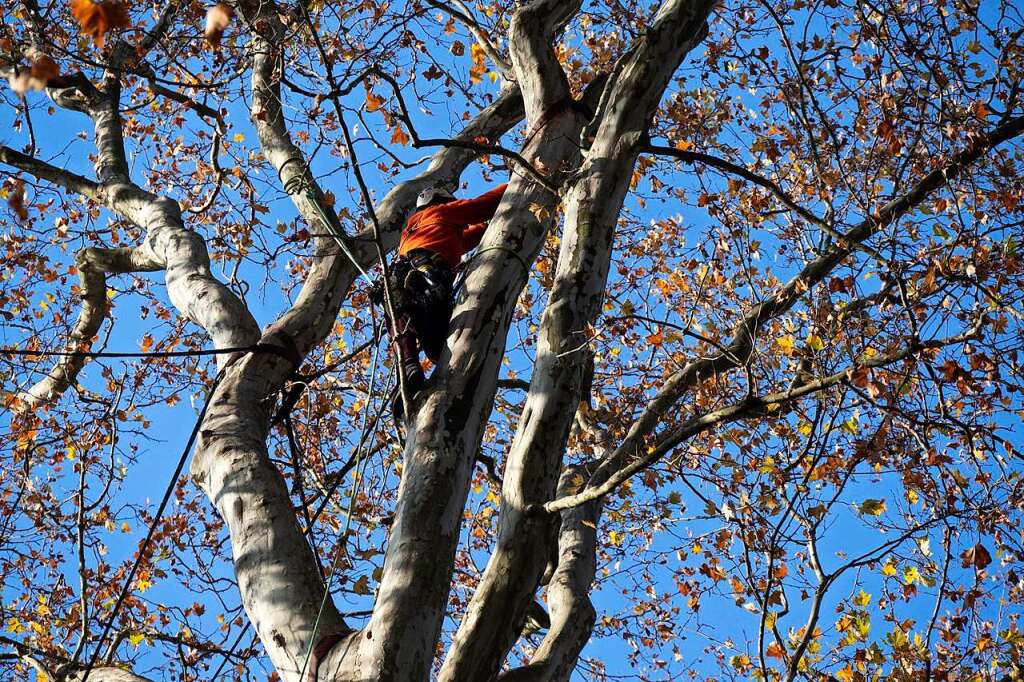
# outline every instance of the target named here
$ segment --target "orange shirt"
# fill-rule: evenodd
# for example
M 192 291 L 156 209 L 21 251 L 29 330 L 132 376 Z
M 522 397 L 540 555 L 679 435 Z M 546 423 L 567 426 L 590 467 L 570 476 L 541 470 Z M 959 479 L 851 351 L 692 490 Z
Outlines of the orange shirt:
M 409 218 L 400 238 L 399 255 L 404 255 L 415 249 L 428 249 L 441 255 L 453 268 L 458 265 L 462 255 L 480 243 L 486 227 L 486 223 L 495 213 L 507 185 L 503 184 L 475 199 L 457 200 L 429 206 L 415 213 Z

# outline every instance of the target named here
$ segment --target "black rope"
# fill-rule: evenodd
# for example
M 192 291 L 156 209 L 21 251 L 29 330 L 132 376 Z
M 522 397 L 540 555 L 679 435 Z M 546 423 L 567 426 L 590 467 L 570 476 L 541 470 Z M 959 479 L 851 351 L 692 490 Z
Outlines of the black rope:
M 194 426 L 177 464 L 176 468 L 149 528 L 147 534 L 110 614 L 80 682 L 87 682 L 90 673 L 98 661 L 102 647 L 129 591 L 137 571 L 146 555 L 153 536 L 160 521 L 197 437 L 211 400 L 223 376 L 219 372 L 208 392 Z
M 0 348 L 0 355 L 39 357 L 100 358 L 160 358 L 206 356 L 237 353 L 254 352 L 272 353 L 293 362 L 295 352 L 282 346 L 277 346 L 270 344 L 257 343 L 249 346 L 230 347 L 215 349 L 205 349 L 182 351 L 119 352 L 83 351 L 61 351 L 31 350 L 8 348 Z

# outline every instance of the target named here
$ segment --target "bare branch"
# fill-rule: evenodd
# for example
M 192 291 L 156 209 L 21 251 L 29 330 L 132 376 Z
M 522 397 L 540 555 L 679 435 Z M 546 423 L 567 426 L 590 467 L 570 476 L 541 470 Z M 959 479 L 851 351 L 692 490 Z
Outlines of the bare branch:
M 123 273 L 161 270 L 163 266 L 141 249 L 131 248 L 106 249 L 102 248 L 87 248 L 78 253 L 75 264 L 79 274 L 82 306 L 65 348 L 70 353 L 90 350 L 94 338 L 106 316 L 107 308 L 107 273 Z M 69 355 L 58 361 L 46 376 L 29 389 L 19 394 L 17 408 L 21 410 L 31 410 L 53 402 L 73 384 L 88 358 L 82 355 Z
M 644 145 L 643 152 L 672 157 L 688 163 L 701 163 L 738 176 L 771 192 L 781 203 L 801 217 L 820 228 L 835 239 L 842 240 L 843 236 L 833 225 L 801 206 L 776 183 L 739 165 L 705 153 L 686 151 L 664 146 Z M 883 264 L 887 261 L 873 249 L 859 242 L 855 247 Z
M 460 0 L 451 0 L 452 4 L 456 5 L 458 9 L 440 0 L 426 0 L 428 4 L 441 10 L 463 23 L 474 37 L 485 53 L 498 68 L 507 75 L 512 75 L 512 65 L 500 53 L 490 40 L 478 22 L 473 18 L 471 9 Z

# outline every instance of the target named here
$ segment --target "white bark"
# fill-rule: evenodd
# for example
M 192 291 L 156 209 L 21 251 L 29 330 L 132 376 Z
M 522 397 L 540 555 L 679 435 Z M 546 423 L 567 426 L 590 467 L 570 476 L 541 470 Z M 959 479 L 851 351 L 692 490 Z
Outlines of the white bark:
M 596 572 L 597 529 L 600 518 L 602 503 L 600 499 L 561 512 L 557 540 L 557 565 L 547 586 L 547 602 L 550 609 L 551 626 L 527 666 L 513 669 L 499 676 L 499 682 L 568 682 L 577 662 L 580 653 L 590 637 L 597 614 L 588 594 Z M 589 466 L 573 466 L 564 468 L 558 484 L 558 497 L 562 497 L 576 490 L 589 474 Z
M 106 666 L 93 669 L 88 676 L 88 682 L 153 682 L 155 681 L 135 674 L 128 669 Z M 72 675 L 68 678 L 68 682 L 80 682 L 83 678 L 83 673 L 77 673 Z
M 424 397 L 410 420 L 402 481 L 376 604 L 369 623 L 360 635 L 352 652 L 328 660 L 327 667 L 338 680 L 425 680 L 429 675 L 451 582 L 451 570 L 474 457 L 490 412 L 512 312 L 528 276 L 522 264 L 533 263 L 549 227 L 558 197 L 529 177 L 515 176 L 469 268 L 452 319 L 446 351 L 432 377 Z M 579 5 L 538 2 L 517 11 L 512 21 L 512 54 L 529 124 L 535 129 L 521 155 L 557 177 L 578 165 L 578 138 L 585 120 L 573 107 L 561 107 L 556 114 L 544 116 L 550 106 L 566 101 L 570 91 L 552 50 L 552 33 Z
M 611 257 L 615 225 L 631 178 L 639 145 L 663 92 L 683 57 L 703 38 L 710 3 L 673 0 L 664 5 L 644 39 L 612 75 L 603 95 L 594 141 L 567 192 L 565 222 L 553 288 L 542 321 L 531 384 L 504 472 L 498 543 L 453 642 L 441 672 L 441 680 L 492 679 L 516 639 L 548 559 L 548 519 L 543 515 L 529 515 L 528 510 L 553 498 L 572 419 L 580 400 L 583 368 L 587 357 L 588 329 L 600 312 Z

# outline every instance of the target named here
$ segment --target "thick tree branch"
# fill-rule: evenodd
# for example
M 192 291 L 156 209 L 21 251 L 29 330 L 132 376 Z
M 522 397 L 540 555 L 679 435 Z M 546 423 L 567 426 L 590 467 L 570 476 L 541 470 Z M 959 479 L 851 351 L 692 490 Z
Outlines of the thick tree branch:
M 54 184 L 64 189 L 84 196 L 104 206 L 107 202 L 107 197 L 103 187 L 97 182 L 45 162 L 17 151 L 7 146 L 0 146 L 0 162 L 24 172 L 28 173 L 37 178 Z
M 498 677 L 498 682 L 568 682 L 575 667 L 580 653 L 589 640 L 597 614 L 588 594 L 596 572 L 597 527 L 600 519 L 602 503 L 599 498 L 588 503 L 562 511 L 557 538 L 557 565 L 547 586 L 547 602 L 550 609 L 550 628 L 528 664 L 511 670 Z M 587 478 L 592 467 L 584 466 L 570 466 L 563 471 L 558 484 L 558 498 L 573 494 Z
M 581 0 L 533 0 L 522 5 L 514 14 L 509 27 L 509 50 L 517 81 L 522 89 L 526 106 L 526 119 L 532 126 L 543 120 L 545 112 L 570 96 L 569 83 L 553 49 L 553 36 L 581 7 Z
M 132 248 L 107 249 L 103 248 L 87 248 L 79 252 L 76 258 L 76 268 L 79 274 L 82 306 L 65 348 L 67 352 L 88 351 L 92 346 L 93 339 L 106 316 L 108 306 L 107 293 L 107 274 L 160 270 L 162 266 L 140 249 Z M 81 355 L 70 355 L 59 360 L 44 378 L 18 396 L 20 402 L 17 407 L 22 410 L 34 409 L 53 402 L 73 384 L 89 358 Z
M 611 261 L 614 232 L 643 137 L 665 89 L 683 58 L 705 35 L 710 2 L 667 1 L 638 47 L 631 51 L 603 93 L 604 117 L 598 124 L 594 140 L 567 191 L 565 221 L 553 287 L 542 321 L 530 388 L 508 458 L 503 479 L 500 522 L 497 545 L 450 648 L 441 673 L 440 680 L 492 679 L 515 641 L 548 559 L 548 519 L 528 515 L 525 510 L 551 499 L 555 492 L 565 446 L 582 391 L 584 368 L 591 356 L 584 349 L 587 343 L 586 330 L 599 315 Z M 493 618 L 495 612 L 508 614 L 504 619 Z
M 944 186 L 995 146 L 1018 136 L 1024 131 L 1024 115 L 1009 120 L 975 139 L 969 148 L 955 155 L 949 162 L 927 174 L 907 193 L 887 203 L 844 234 L 842 238 L 805 266 L 802 271 L 773 294 L 747 310 L 733 331 L 732 340 L 724 350 L 713 356 L 691 361 L 671 376 L 634 421 L 621 445 L 600 467 L 588 487 L 602 486 L 612 472 L 622 469 L 627 461 L 645 454 L 644 440 L 657 426 L 661 418 L 682 395 L 700 382 L 716 375 L 746 364 L 754 352 L 756 336 L 764 323 L 790 310 L 803 292 L 821 282 L 837 265 L 854 252 L 856 244 L 863 242 L 900 218 L 923 201 L 934 191 Z M 550 512 L 558 508 L 553 502 L 543 507 Z
M 830 375 L 796 385 L 790 389 L 762 396 L 752 396 L 728 406 L 689 419 L 665 433 L 642 456 L 636 457 L 615 471 L 606 473 L 600 480 L 601 472 L 614 457 L 605 461 L 588 483 L 585 490 L 577 494 L 553 501 L 543 506 L 545 512 L 559 511 L 600 498 L 612 491 L 629 477 L 653 464 L 682 443 L 704 432 L 732 422 L 775 413 L 802 398 L 852 379 L 861 372 L 894 364 L 924 353 L 978 338 L 984 321 L 983 316 L 966 332 L 948 337 L 911 344 L 895 352 L 878 356 Z

